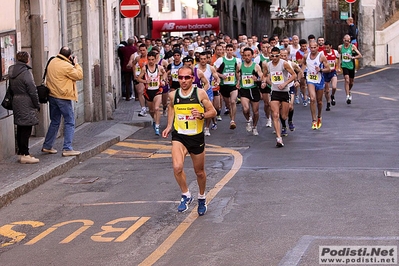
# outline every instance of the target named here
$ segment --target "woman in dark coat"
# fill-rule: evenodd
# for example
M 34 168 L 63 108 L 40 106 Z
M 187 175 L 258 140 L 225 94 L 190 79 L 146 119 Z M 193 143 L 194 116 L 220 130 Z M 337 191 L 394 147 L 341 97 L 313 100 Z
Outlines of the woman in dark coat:
M 11 90 L 13 94 L 13 99 L 12 104 L 13 108 L 14 124 L 17 125 L 17 140 L 19 160 L 22 164 L 31 163 L 38 163 L 40 160 L 34 157 L 29 154 L 29 140 L 33 126 L 39 124 L 38 113 L 40 106 L 36 86 L 34 82 L 32 73 L 30 71 L 31 67 L 27 65 L 29 63 L 30 59 L 29 53 L 25 52 L 18 52 L 16 56 L 17 63 L 9 67 L 9 81 Z

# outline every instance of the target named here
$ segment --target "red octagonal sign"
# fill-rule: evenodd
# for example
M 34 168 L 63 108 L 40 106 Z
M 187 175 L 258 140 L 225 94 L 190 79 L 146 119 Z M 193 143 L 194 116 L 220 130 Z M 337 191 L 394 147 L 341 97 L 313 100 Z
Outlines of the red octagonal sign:
M 344 0 L 348 3 L 355 3 L 357 1 L 355 0 Z
M 141 8 L 140 2 L 137 0 L 122 0 L 120 4 L 120 11 L 123 16 L 127 18 L 133 18 L 137 16 L 140 12 Z

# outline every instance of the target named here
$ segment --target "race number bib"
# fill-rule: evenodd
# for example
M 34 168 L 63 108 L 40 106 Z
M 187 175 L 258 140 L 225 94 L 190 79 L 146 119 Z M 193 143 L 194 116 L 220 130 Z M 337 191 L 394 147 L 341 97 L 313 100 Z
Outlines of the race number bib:
M 271 72 L 271 82 L 274 84 L 283 84 L 284 82 L 283 72 L 279 71 L 275 71 L 277 72 Z
M 137 64 L 136 67 L 136 75 L 139 75 L 141 72 L 141 68 L 139 64 Z
M 317 72 L 308 72 L 307 76 L 307 80 L 314 83 L 318 83 L 319 81 L 319 76 Z
M 342 58 L 343 62 L 350 62 L 351 60 L 351 55 L 348 53 L 344 53 L 343 55 L 342 53 Z
M 178 129 L 177 130 L 179 134 L 190 135 L 194 134 L 198 134 L 197 129 L 197 120 L 195 117 L 187 115 L 177 115 L 177 125 Z
M 252 75 L 243 75 L 242 78 L 242 83 L 244 88 L 253 87 L 254 84 L 254 80 Z
M 171 73 L 172 81 L 178 82 L 178 70 L 176 69 L 172 69 Z
M 235 73 L 225 73 L 226 78 L 224 80 L 224 84 L 227 85 L 234 85 L 235 83 Z
M 331 70 L 334 70 L 335 68 L 335 62 L 336 64 L 335 60 L 329 60 L 328 63 L 330 67 Z
M 157 78 L 151 78 L 149 83 L 148 84 L 148 89 L 158 89 L 159 87 L 159 79 Z

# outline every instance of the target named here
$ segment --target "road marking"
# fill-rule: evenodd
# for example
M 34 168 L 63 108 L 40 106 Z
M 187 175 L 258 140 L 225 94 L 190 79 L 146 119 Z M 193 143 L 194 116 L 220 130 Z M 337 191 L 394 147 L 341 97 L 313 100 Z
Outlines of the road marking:
M 91 236 L 91 239 L 96 242 L 123 242 L 141 226 L 151 218 L 149 217 L 124 217 L 126 218 L 122 218 L 111 221 L 100 228 L 103 230 Z M 127 221 L 133 221 L 135 222 L 132 226 L 128 228 L 122 227 L 114 227 L 112 226 L 120 222 L 125 222 Z M 120 236 L 115 239 L 115 237 L 104 237 L 104 235 L 108 234 L 112 234 L 116 232 L 123 232 Z
M 27 234 L 20 232 L 15 231 L 12 229 L 14 226 L 21 225 L 29 225 L 35 228 L 38 227 L 44 226 L 44 223 L 35 221 L 21 221 L 17 222 L 14 222 L 0 227 L 0 235 L 12 239 L 8 242 L 4 243 L 0 245 L 0 247 L 5 247 L 19 242 L 25 238 Z
M 360 75 L 354 78 L 360 78 L 368 76 L 374 74 L 390 69 L 390 67 L 384 67 L 384 68 L 377 70 L 367 73 Z
M 181 202 L 179 201 L 133 201 L 129 202 L 112 202 L 94 203 L 82 204 L 79 206 L 103 206 L 116 205 L 120 205 L 137 204 L 147 204 L 162 203 L 175 204 Z
M 399 101 L 397 99 L 386 97 L 379 97 L 380 99 L 394 101 Z
M 377 70 L 367 73 L 357 76 L 355 76 L 356 79 L 364 77 L 378 73 L 392 68 L 388 67 L 384 67 L 384 68 Z M 345 79 L 342 79 L 338 80 L 338 82 L 343 82 L 344 80 Z
M 143 261 L 139 265 L 145 266 L 152 265 L 158 261 L 179 239 L 198 217 L 196 208 L 195 207 L 185 219 L 167 238 L 160 246 Z M 208 205 L 217 194 L 235 175 L 241 167 L 243 159 L 241 154 L 237 151 L 231 150 L 214 145 L 208 145 L 211 147 L 206 150 L 211 151 L 231 154 L 234 158 L 234 162 L 231 169 L 207 194 L 207 203 Z
M 385 171 L 384 170 L 384 175 L 388 177 L 399 177 L 399 172 Z
M 91 227 L 94 223 L 93 221 L 84 219 L 85 220 L 76 220 L 68 221 L 60 223 L 54 225 L 35 237 L 24 245 L 32 245 L 36 243 L 59 228 L 63 226 L 68 224 L 79 223 L 83 223 L 83 225 L 78 229 L 61 241 L 60 244 L 62 243 L 63 244 L 71 242 L 73 240 L 82 233 Z
M 369 93 L 365 93 L 357 91 L 352 91 L 351 89 L 351 93 L 353 94 L 357 94 L 367 96 L 371 95 Z

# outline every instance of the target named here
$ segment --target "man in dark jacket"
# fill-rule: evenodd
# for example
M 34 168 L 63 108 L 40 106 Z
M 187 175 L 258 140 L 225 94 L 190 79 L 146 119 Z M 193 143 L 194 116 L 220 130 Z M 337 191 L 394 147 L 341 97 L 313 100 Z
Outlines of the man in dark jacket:
M 122 90 L 122 97 L 126 97 L 126 101 L 129 101 L 133 95 L 132 83 L 133 81 L 133 72 L 132 68 L 129 68 L 128 65 L 131 55 L 137 52 L 137 48 L 134 44 L 134 39 L 130 38 L 129 38 L 125 47 L 120 48 L 121 59 L 122 61 L 122 74 L 124 79 L 125 85 L 125 91 Z M 135 96 L 138 97 L 138 95 Z
M 354 18 L 350 17 L 347 19 L 348 29 L 348 35 L 349 35 L 351 39 L 351 43 L 358 47 L 357 40 L 358 30 L 353 21 L 353 19 Z
M 13 108 L 14 124 L 17 125 L 17 141 L 19 161 L 24 164 L 38 163 L 40 160 L 34 157 L 29 154 L 29 140 L 32 130 L 32 126 L 39 124 L 38 113 L 40 109 L 39 99 L 33 77 L 30 71 L 31 67 L 27 65 L 30 59 L 29 53 L 25 52 L 18 52 L 16 56 L 17 61 L 16 64 L 9 67 L 10 88 L 11 88 L 13 95 Z

